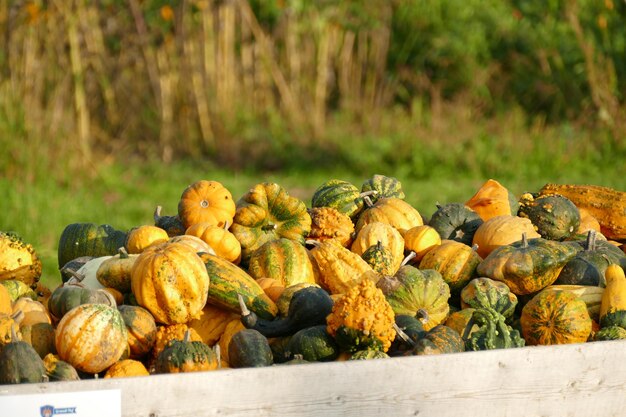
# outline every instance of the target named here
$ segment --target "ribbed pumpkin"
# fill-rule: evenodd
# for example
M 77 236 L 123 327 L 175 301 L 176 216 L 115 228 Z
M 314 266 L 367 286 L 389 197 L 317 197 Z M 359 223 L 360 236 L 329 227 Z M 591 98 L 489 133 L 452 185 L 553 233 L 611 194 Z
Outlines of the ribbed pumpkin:
M 256 279 L 266 277 L 277 279 L 284 287 L 304 282 L 314 284 L 316 280 L 314 269 L 308 252 L 305 246 L 290 239 L 281 238 L 267 242 L 259 248 L 252 255 L 248 267 L 248 271 L 251 276 Z
M 474 211 L 461 203 L 450 203 L 443 205 L 437 205 L 437 209 L 430 218 L 428 225 L 436 229 L 443 240 L 454 240 L 465 244 L 471 246 L 473 237 L 476 231 L 483 221 L 479 215 Z
M 131 272 L 133 264 L 138 257 L 138 254 L 128 254 L 126 250 L 122 246 L 119 250 L 118 254 L 106 260 L 101 264 L 96 272 L 96 277 L 101 284 L 105 287 L 114 288 L 123 293 L 130 292 L 131 290 Z
M 375 203 L 380 198 L 388 198 L 392 197 L 401 199 L 405 199 L 405 193 L 403 192 L 401 182 L 396 178 L 378 174 L 376 174 L 364 181 L 361 187 L 361 192 L 366 193 L 372 191 L 376 192 L 368 197 Z
M 426 225 L 414 227 L 406 231 L 403 235 L 405 246 L 405 251 L 409 252 L 411 251 L 415 253 L 415 260 L 419 262 L 428 251 L 441 244 L 442 240 L 440 234 L 433 227 Z
M 108 368 L 104 376 L 105 379 L 112 378 L 120 378 L 142 376 L 148 376 L 150 375 L 143 363 L 137 360 L 129 359 L 125 359 L 117 362 Z
M 398 230 L 389 224 L 381 222 L 373 222 L 362 227 L 357 234 L 351 246 L 351 251 L 359 255 L 363 255 L 367 249 L 374 245 L 380 244 L 391 252 L 393 259 L 390 274 L 392 275 L 399 269 L 404 257 L 404 239 Z
M 389 224 L 397 229 L 401 234 L 413 227 L 423 225 L 423 220 L 419 212 L 413 206 L 401 199 L 397 198 L 381 198 L 373 205 L 367 207 L 361 214 L 358 219 L 355 229 L 357 233 L 367 224 L 375 222 L 381 222 Z
M 522 333 L 527 345 L 550 345 L 586 342 L 592 332 L 592 321 L 588 313 L 586 305 L 580 298 L 570 292 L 562 291 L 541 291 L 536 295 L 523 307 L 520 319 Z
M 515 215 L 518 210 L 518 202 L 516 197 L 506 188 L 496 180 L 489 179 L 481 186 L 474 196 L 464 203 L 465 205 L 479 214 L 483 221 L 487 221 L 493 217 L 505 215 Z
M 528 239 L 537 238 L 541 236 L 536 232 L 532 223 L 529 219 L 510 215 L 499 216 L 493 217 L 481 224 L 475 233 L 472 242 L 473 245 L 477 245 L 477 252 L 483 259 L 497 248 L 520 240 L 523 233 L 525 232 Z
M 227 310 L 236 313 L 240 313 L 240 308 L 238 296 L 242 297 L 248 309 L 252 311 L 260 317 L 269 320 L 275 317 L 278 312 L 277 306 L 265 293 L 258 283 L 247 272 L 235 265 L 220 257 L 202 253 L 201 257 L 211 281 L 211 284 L 208 291 L 207 303 Z
M 290 196 L 284 188 L 274 183 L 261 183 L 256 185 L 238 200 L 236 212 L 230 231 L 234 234 L 241 244 L 242 250 L 242 263 L 246 265 L 251 254 L 265 243 L 282 237 L 304 244 L 305 238 L 311 228 L 311 218 L 304 202 L 297 198 Z
M 142 307 L 138 306 L 122 305 L 117 307 L 121 315 L 127 330 L 128 343 L 130 350 L 130 359 L 139 359 L 145 357 L 153 348 L 156 342 L 157 327 L 154 318 L 150 312 Z
M 476 269 L 482 259 L 474 249 L 460 242 L 452 240 L 442 240 L 442 244 L 433 248 L 422 258 L 419 264 L 419 269 L 433 269 L 439 272 L 453 293 L 458 293 L 470 280 L 476 276 Z
M 239 263 L 241 259 L 241 245 L 235 236 L 228 230 L 229 222 L 220 227 L 207 222 L 193 224 L 185 232 L 185 234 L 195 236 L 201 239 L 209 245 L 214 250 L 216 255 L 221 257 L 235 264 Z
M 220 227 L 227 223 L 232 223 L 236 208 L 235 203 L 229 190 L 224 187 L 220 182 L 216 181 L 200 180 L 188 186 L 181 195 L 178 205 L 178 215 L 186 231 L 192 225 L 198 223 L 207 222 Z
M 42 272 L 42 263 L 32 245 L 26 242 L 19 236 L 14 233 L 10 233 L 0 232 L 0 281 L 4 280 L 15 279 L 23 282 L 32 287 L 38 282 Z
M 530 193 L 524 193 L 520 198 L 518 216 L 530 219 L 539 234 L 544 238 L 554 240 L 562 240 L 568 238 L 577 232 L 580 222 L 580 213 L 578 209 L 571 200 L 558 194 L 537 196 Z
M 52 322 L 47 310 L 45 306 L 41 302 L 24 297 L 17 300 L 13 303 L 13 309 L 12 313 L 15 313 L 20 310 L 24 315 L 20 322 L 20 327 L 25 326 L 29 326 L 38 323 L 46 323 L 51 324 Z
M 114 255 L 120 247 L 124 246 L 126 241 L 127 233 L 116 229 L 107 224 L 99 225 L 91 223 L 73 223 L 66 226 L 61 234 L 58 245 L 58 267 L 60 268 L 70 261 L 83 256 L 88 256 L 99 257 L 107 255 Z
M 364 202 L 363 197 L 357 187 L 347 181 L 335 179 L 332 179 L 323 183 L 313 192 L 311 203 L 312 208 L 323 207 L 330 207 L 335 209 L 349 217 L 356 217 L 362 210 L 364 206 Z M 373 194 L 373 191 L 367 194 Z
M 393 277 L 383 277 L 377 284 L 396 315 L 409 315 L 418 317 L 426 331 L 443 322 L 448 314 L 449 308 L 450 289 L 439 272 L 431 269 L 421 270 L 409 265 L 401 267 Z
M 163 243 L 168 241 L 169 237 L 166 231 L 158 227 L 151 225 L 142 225 L 132 229 L 128 233 L 128 237 L 125 245 L 129 254 L 138 254 L 142 252 L 147 248 L 152 245 Z
M 158 322 L 167 324 L 180 323 L 185 323 L 198 316 L 206 303 L 210 280 L 205 266 L 201 258 L 188 246 L 178 243 L 167 243 L 153 246 L 145 250 L 134 263 L 131 275 L 131 281 L 132 291 L 140 305 L 149 310 Z
M 563 267 L 567 262 L 575 256 L 579 249 L 576 244 L 559 242 L 541 238 L 527 239 L 524 234 L 521 241 L 498 248 L 489 254 L 478 266 L 476 270 L 478 275 L 504 282 L 515 295 L 524 295 L 536 292 L 554 283 Z
M 56 349 L 59 356 L 62 360 L 66 361 L 79 370 L 90 373 L 98 373 L 108 368 L 120 358 L 128 346 L 128 337 L 122 316 L 116 308 L 101 304 L 83 304 L 67 312 L 58 324 L 56 330 Z
M 336 239 L 343 247 L 349 247 L 352 241 L 354 230 L 354 225 L 349 216 L 332 207 L 315 207 L 308 210 L 312 220 L 311 229 L 307 238 L 314 240 L 323 241 L 329 239 Z
M 332 294 L 341 294 L 347 292 L 350 288 L 364 279 L 368 279 L 375 282 L 381 277 L 373 271 L 370 265 L 357 254 L 342 246 L 338 243 L 332 240 L 321 242 L 311 241 L 310 243 L 314 244 L 311 254 L 315 260 L 319 270 L 319 277 L 320 285 Z

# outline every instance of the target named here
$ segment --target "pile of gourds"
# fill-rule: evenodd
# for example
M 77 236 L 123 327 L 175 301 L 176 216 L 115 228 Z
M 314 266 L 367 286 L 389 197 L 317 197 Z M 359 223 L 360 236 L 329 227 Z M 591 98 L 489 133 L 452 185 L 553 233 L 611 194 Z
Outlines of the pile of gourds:
M 408 203 L 398 179 L 376 174 L 358 186 L 336 178 L 320 185 L 313 193 L 309 206 L 276 183 L 258 183 L 236 201 L 219 181 L 200 180 L 183 190 L 176 215 L 165 216 L 157 206 L 153 222 L 122 231 L 105 224 L 75 223 L 67 225 L 59 238 L 58 263 L 63 284 L 51 290 L 40 285 L 41 264 L 33 248 L 14 234 L 0 232 L 0 384 L 130 376 L 343 360 L 370 359 L 606 340 L 626 338 L 626 253 L 626 193 L 604 187 L 548 184 L 536 193 L 526 193 L 518 199 L 496 180 L 486 181 L 468 201 L 438 205 L 427 219 Z

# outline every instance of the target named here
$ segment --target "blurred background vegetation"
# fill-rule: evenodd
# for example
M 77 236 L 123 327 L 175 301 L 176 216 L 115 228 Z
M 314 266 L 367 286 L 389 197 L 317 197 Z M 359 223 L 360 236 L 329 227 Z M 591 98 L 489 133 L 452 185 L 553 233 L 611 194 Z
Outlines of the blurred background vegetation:
M 184 187 L 197 179 L 216 179 L 231 187 L 235 199 L 256 182 L 274 180 L 308 201 L 315 187 L 331 177 L 360 182 L 376 173 L 398 177 L 407 190 L 407 199 L 429 215 L 435 203 L 469 198 L 486 178 L 496 178 L 519 194 L 549 181 L 586 182 L 626 189 L 626 2 L 622 0 L 549 0 L 538 2 L 519 0 L 181 0 L 0 0 L 0 191 L 0 230 L 16 230 L 51 257 L 63 226 L 78 221 L 109 223 L 121 228 L 150 222 L 154 205 L 161 204 L 171 214 Z

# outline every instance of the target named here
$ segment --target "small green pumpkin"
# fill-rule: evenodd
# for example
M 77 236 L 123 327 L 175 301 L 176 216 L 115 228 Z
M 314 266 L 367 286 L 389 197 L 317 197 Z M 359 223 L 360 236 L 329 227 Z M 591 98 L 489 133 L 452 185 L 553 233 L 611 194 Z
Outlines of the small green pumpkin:
M 361 256 L 372 268 L 376 272 L 383 275 L 393 275 L 395 268 L 394 269 L 395 259 L 394 254 L 387 248 L 383 246 L 381 240 L 376 243 L 365 250 Z
M 349 182 L 344 180 L 332 179 L 321 184 L 314 192 L 312 196 L 311 205 L 313 208 L 322 207 L 329 207 L 334 208 L 340 212 L 350 217 L 355 217 L 363 210 L 365 202 L 358 188 Z M 367 193 L 368 195 L 375 194 L 375 190 Z
M 236 333 L 232 338 L 228 347 L 228 355 L 230 368 L 264 367 L 272 365 L 273 361 L 273 355 L 267 338 L 255 329 L 245 329 Z
M 520 205 L 518 211 L 518 216 L 530 219 L 537 231 L 543 238 L 553 240 L 562 240 L 571 236 L 577 232 L 580 222 L 580 212 L 574 203 L 566 197 L 557 194 L 536 196 L 530 193 L 524 193 L 519 200 Z
M 43 361 L 37 352 L 31 345 L 26 342 L 19 340 L 14 331 L 12 341 L 4 345 L 0 351 L 0 384 L 15 384 L 24 383 L 45 382 L 46 378 L 46 372 Z
M 436 229 L 443 240 L 455 240 L 471 247 L 474 234 L 483 221 L 479 215 L 474 211 L 461 203 L 449 203 L 444 205 L 437 205 L 437 209 L 430 218 L 428 225 Z
M 306 328 L 298 331 L 290 338 L 286 349 L 289 359 L 292 359 L 299 355 L 306 361 L 311 362 L 324 362 L 333 361 L 338 357 L 340 352 L 337 344 L 333 338 L 329 335 L 326 329 L 326 324 Z
M 155 371 L 157 374 L 170 373 L 178 373 L 208 371 L 213 370 L 218 368 L 219 360 L 216 353 L 207 345 L 200 341 L 191 341 L 188 330 L 182 340 L 175 339 L 169 342 L 165 349 L 159 353 L 155 365 Z
M 413 355 L 427 355 L 451 353 L 457 353 L 465 351 L 464 342 L 461 336 L 456 330 L 444 325 L 438 325 L 428 331 L 426 335 L 418 341 L 411 353 Z

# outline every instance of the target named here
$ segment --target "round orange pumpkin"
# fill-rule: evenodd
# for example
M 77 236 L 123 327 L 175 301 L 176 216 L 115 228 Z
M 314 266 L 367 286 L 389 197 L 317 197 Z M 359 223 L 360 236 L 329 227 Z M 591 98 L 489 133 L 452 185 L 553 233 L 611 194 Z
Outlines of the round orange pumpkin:
M 105 374 L 104 378 L 118 378 L 140 376 L 146 376 L 150 375 L 143 363 L 137 360 L 129 359 L 125 359 L 117 362 L 110 367 Z
M 151 312 L 157 322 L 168 324 L 185 323 L 199 315 L 206 303 L 207 299 L 210 279 L 202 259 L 189 246 L 179 243 L 167 243 L 148 248 L 138 257 L 133 266 L 131 274 L 131 287 L 139 305 L 143 306 Z
M 116 308 L 102 304 L 84 304 L 76 307 L 65 314 L 57 326 L 55 336 L 55 343 L 57 352 L 60 358 L 69 363 L 77 369 L 90 373 L 98 373 L 108 368 L 118 360 L 128 347 L 127 331 L 122 317 Z
M 148 247 L 155 244 L 166 242 L 170 238 L 165 230 L 153 225 L 143 225 L 130 230 L 127 238 L 126 247 L 129 254 L 139 254 Z
M 511 215 L 503 215 L 492 217 L 479 226 L 474 235 L 472 244 L 477 246 L 476 251 L 483 259 L 496 248 L 505 245 L 521 240 L 522 233 L 526 233 L 528 239 L 541 237 L 529 219 Z
M 235 203 L 229 190 L 224 187 L 220 182 L 214 181 L 201 180 L 192 184 L 185 189 L 182 194 L 178 206 L 178 214 L 186 230 L 193 224 L 207 222 L 217 226 L 222 227 L 227 223 L 232 224 L 236 209 Z

